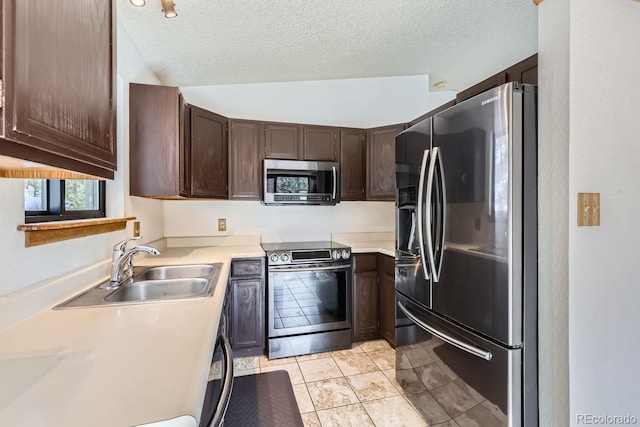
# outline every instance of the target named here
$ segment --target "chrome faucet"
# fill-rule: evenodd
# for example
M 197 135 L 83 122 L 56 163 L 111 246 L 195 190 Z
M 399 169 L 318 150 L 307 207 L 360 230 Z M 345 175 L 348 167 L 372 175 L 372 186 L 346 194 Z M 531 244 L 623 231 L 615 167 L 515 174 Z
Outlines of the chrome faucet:
M 133 256 L 141 252 L 145 252 L 153 256 L 160 255 L 160 251 L 152 247 L 146 246 L 137 246 L 127 251 L 126 248 L 127 243 L 132 240 L 139 240 L 140 236 L 135 238 L 130 238 L 118 243 L 113 247 L 111 279 L 109 283 L 102 286 L 106 289 L 112 290 L 117 288 L 124 282 L 133 276 Z M 122 277 L 126 267 L 127 269 L 127 277 Z

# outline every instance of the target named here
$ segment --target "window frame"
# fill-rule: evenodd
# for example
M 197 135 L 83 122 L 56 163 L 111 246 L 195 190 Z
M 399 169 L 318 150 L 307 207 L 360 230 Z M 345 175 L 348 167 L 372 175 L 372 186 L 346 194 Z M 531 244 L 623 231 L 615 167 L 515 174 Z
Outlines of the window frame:
M 64 205 L 65 197 L 65 179 L 45 179 L 47 192 L 46 197 L 46 202 L 47 210 L 33 211 L 29 211 L 25 210 L 25 223 L 29 224 L 33 223 L 85 219 L 106 218 L 106 181 L 102 180 L 98 181 L 98 210 L 66 210 Z

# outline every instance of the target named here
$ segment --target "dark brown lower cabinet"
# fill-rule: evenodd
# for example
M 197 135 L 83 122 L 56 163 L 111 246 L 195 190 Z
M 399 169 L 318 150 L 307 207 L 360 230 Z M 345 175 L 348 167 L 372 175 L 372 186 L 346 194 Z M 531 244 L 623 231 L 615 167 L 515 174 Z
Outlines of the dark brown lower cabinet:
M 379 334 L 389 342 L 393 346 L 395 346 L 395 263 L 392 257 L 384 255 L 378 255 L 379 292 L 378 304 L 379 310 Z
M 372 339 L 382 335 L 391 345 L 395 347 L 395 263 L 393 258 L 385 255 L 367 254 L 358 254 L 353 256 L 354 262 L 353 289 L 353 316 L 352 335 L 353 341 Z
M 366 272 L 354 273 L 353 290 L 354 307 L 353 314 L 352 337 L 353 341 L 359 341 L 374 338 L 378 336 L 378 271 L 368 271 Z
M 254 259 L 245 259 L 232 262 L 231 276 L 229 285 L 231 294 L 230 321 L 230 340 L 234 355 L 241 356 L 258 355 L 264 353 L 265 341 L 265 294 L 264 265 L 262 257 Z

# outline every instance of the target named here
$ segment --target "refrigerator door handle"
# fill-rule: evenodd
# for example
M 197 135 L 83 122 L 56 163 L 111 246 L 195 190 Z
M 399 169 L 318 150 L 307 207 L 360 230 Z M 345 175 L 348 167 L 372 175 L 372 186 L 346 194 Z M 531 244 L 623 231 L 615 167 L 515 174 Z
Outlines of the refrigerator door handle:
M 424 188 L 424 184 L 425 174 L 429 157 L 430 150 L 424 150 L 420 171 L 419 182 L 417 206 L 417 213 L 419 252 L 422 268 L 426 279 L 430 278 L 427 266 L 427 260 L 425 256 L 424 235 L 424 218 L 423 214 Z
M 441 273 L 444 254 L 445 237 L 446 227 L 446 189 L 441 150 L 438 148 L 434 149 L 434 154 L 437 164 L 437 169 L 439 172 L 439 182 L 441 198 L 441 208 L 439 214 L 440 215 L 439 222 L 440 240 L 438 250 L 439 252 L 437 270 L 434 265 L 433 273 L 434 282 L 438 282 Z M 435 253 L 434 255 L 434 263 L 435 265 Z
M 444 341 L 469 353 L 473 355 L 489 361 L 492 359 L 492 353 L 478 348 L 463 342 L 432 327 L 424 323 L 413 314 L 410 311 L 402 302 L 398 301 L 398 306 L 405 315 L 418 326 L 428 332 Z
M 438 282 L 438 279 L 435 262 L 432 229 L 432 220 L 433 222 L 431 207 L 431 201 L 433 190 L 433 185 L 436 163 L 438 156 L 439 148 L 435 147 L 429 163 L 429 171 L 427 177 L 427 185 L 426 192 L 429 198 L 429 204 L 426 210 L 426 217 L 427 231 L 426 235 L 427 245 L 427 252 L 430 268 L 434 282 Z

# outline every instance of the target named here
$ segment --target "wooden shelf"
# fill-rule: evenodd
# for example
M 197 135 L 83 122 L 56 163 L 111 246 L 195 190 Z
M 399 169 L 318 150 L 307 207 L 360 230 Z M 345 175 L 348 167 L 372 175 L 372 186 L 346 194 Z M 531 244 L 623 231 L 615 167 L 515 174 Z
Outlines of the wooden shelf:
M 126 228 L 126 222 L 137 219 L 134 217 L 125 217 L 123 218 L 108 218 L 92 219 L 72 221 L 64 221 L 18 225 L 17 230 L 25 232 L 25 247 L 36 246 L 66 240 L 93 235 L 122 230 Z

